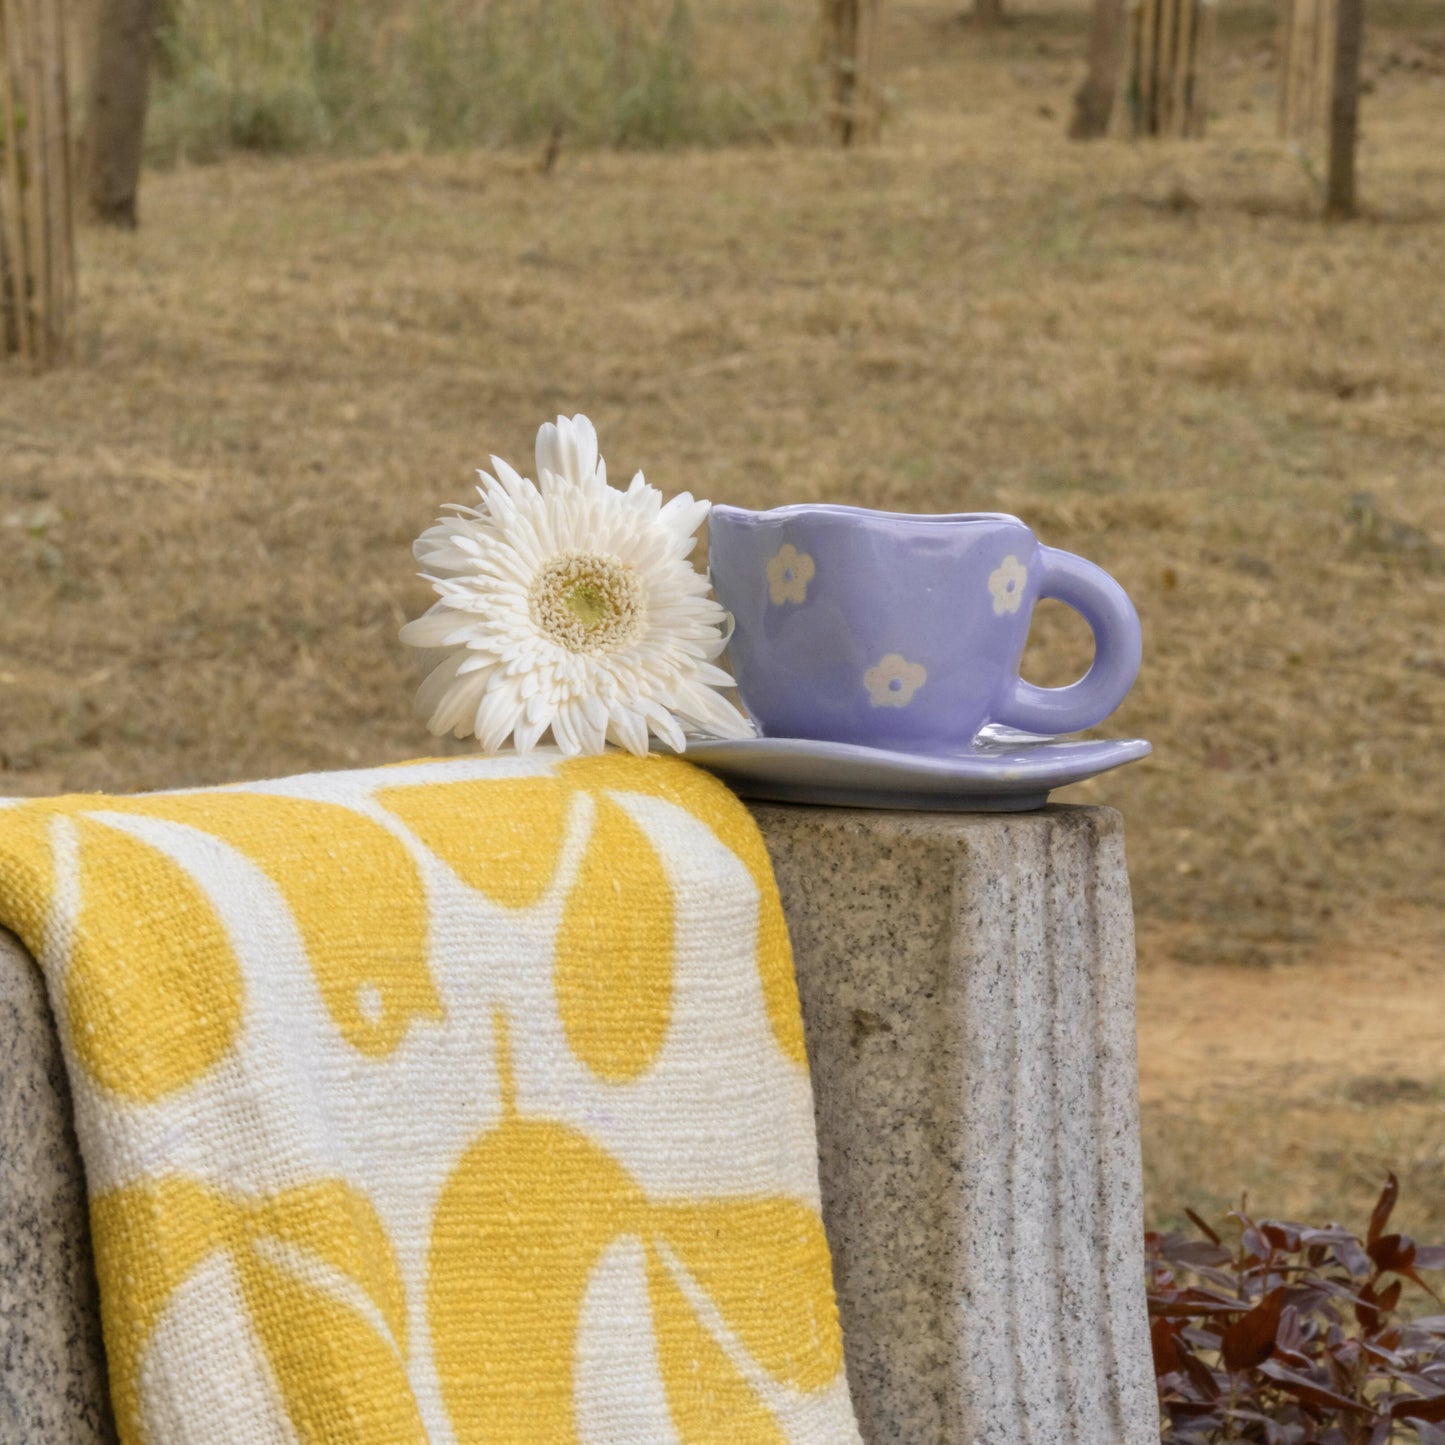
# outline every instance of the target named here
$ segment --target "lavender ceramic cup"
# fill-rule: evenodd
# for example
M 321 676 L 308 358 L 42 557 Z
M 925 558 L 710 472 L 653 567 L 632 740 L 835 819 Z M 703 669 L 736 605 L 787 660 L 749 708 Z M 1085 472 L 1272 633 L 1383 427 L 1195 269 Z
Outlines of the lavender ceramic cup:
M 852 743 L 909 752 L 946 753 L 965 749 L 986 722 L 1045 734 L 1067 733 L 1098 724 L 1120 704 L 1135 679 L 1142 653 L 1137 612 L 1118 582 L 1077 555 L 1043 546 L 1023 522 L 1005 514 L 903 515 L 828 504 L 806 504 L 756 512 L 716 505 L 710 516 L 710 566 L 715 592 L 736 621 L 729 656 L 743 703 L 764 735 Z M 1041 688 L 1022 680 L 1018 671 L 1035 603 L 1049 597 L 1078 610 L 1094 632 L 1095 659 L 1083 679 L 1063 688 Z

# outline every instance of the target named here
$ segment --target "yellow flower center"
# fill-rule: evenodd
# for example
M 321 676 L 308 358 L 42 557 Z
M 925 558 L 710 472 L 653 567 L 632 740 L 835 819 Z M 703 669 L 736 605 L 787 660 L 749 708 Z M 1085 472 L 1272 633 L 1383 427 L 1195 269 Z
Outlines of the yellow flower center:
M 615 557 L 573 551 L 554 557 L 537 575 L 529 591 L 529 612 L 536 626 L 558 644 L 576 653 L 603 653 L 613 651 L 635 640 L 641 631 L 644 606 L 642 586 L 635 569 Z

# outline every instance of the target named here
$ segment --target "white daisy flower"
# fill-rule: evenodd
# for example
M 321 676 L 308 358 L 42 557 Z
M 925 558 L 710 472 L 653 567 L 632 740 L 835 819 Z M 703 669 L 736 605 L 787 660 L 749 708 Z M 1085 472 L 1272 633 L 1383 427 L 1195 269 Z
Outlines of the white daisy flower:
M 496 751 L 510 738 L 519 752 L 529 752 L 548 731 L 564 754 L 599 753 L 610 740 L 638 755 L 648 752 L 650 732 L 680 753 L 686 748 L 685 729 L 731 739 L 753 735 L 747 719 L 713 689 L 733 687 L 733 679 L 713 662 L 727 644 L 727 614 L 708 594 L 708 582 L 687 559 L 711 505 L 684 492 L 667 503 L 639 472 L 625 491 L 609 486 L 592 423 L 582 415 L 541 426 L 536 443 L 537 485 L 494 456 L 494 476 L 480 471 L 480 507 L 457 507 L 421 535 L 413 549 L 440 598 L 426 614 L 401 628 L 401 640 L 419 648 L 446 652 L 417 692 L 417 705 L 433 734 L 475 735 L 486 751 Z

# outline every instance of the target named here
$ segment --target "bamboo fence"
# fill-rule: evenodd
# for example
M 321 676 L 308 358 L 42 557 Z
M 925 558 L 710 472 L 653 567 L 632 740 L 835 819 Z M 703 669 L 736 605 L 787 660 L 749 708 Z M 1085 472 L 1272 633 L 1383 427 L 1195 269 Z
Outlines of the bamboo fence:
M 1129 66 L 1128 113 L 1134 135 L 1187 138 L 1202 137 L 1206 126 L 1217 6 L 1214 0 L 1137 0 L 1130 13 L 1130 32 L 1126 48 Z
M 1282 137 L 1303 142 L 1322 142 L 1328 125 L 1333 88 L 1338 9 L 1337 0 L 1282 0 L 1279 52 L 1280 60 L 1279 130 Z
M 885 0 L 821 0 L 821 45 L 826 113 L 829 129 L 843 146 L 876 139 L 881 121 L 880 63 Z
M 0 353 L 17 353 L 38 370 L 66 361 L 72 354 L 76 282 L 72 193 L 72 152 L 65 29 L 61 0 L 0 0 Z

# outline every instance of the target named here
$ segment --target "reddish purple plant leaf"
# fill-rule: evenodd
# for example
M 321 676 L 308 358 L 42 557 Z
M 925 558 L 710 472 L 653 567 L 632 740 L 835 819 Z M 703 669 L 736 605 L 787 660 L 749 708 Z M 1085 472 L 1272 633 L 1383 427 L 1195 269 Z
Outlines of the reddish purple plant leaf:
M 1287 1392 L 1310 1403 L 1368 1416 L 1372 1422 L 1377 1414 L 1372 1408 L 1314 1380 L 1290 1370 L 1276 1360 L 1266 1360 L 1258 1366 L 1259 1372 L 1274 1381 Z
M 1186 1208 L 1185 1213 L 1191 1221 L 1206 1237 L 1212 1243 L 1217 1246 L 1222 1243 L 1221 1237 L 1201 1216 L 1191 1209 Z
M 1360 1290 L 1354 1310 L 1356 1321 L 1367 1334 L 1373 1334 L 1377 1329 L 1379 1324 L 1380 1304 L 1379 1297 L 1371 1283 L 1366 1283 Z
M 1370 1245 L 1369 1252 L 1380 1271 L 1396 1273 L 1410 1279 L 1437 1299 L 1435 1292 L 1415 1270 L 1417 1247 L 1410 1237 L 1398 1234 L 1392 1234 L 1380 1238 Z
M 1332 1246 L 1333 1253 L 1340 1264 L 1353 1278 L 1367 1277 L 1372 1271 L 1371 1259 L 1356 1239 L 1336 1241 Z
M 1229 1326 L 1221 1338 L 1221 1350 L 1225 1366 L 1232 1371 L 1248 1370 L 1267 1360 L 1273 1351 L 1283 1305 L 1284 1289 L 1280 1287 L 1273 1290 L 1253 1309 Z
M 1409 1268 L 1414 1265 L 1415 1249 L 1414 1240 L 1396 1232 L 1370 1241 L 1366 1251 L 1380 1270 L 1398 1271 Z
M 1166 1318 L 1160 1317 L 1154 1320 L 1150 1330 L 1153 1358 L 1156 1377 L 1184 1370 L 1183 1356 L 1177 1338 L 1177 1327 L 1172 1325 Z
M 1208 1366 L 1186 1347 L 1181 1346 L 1180 1350 L 1186 1373 L 1191 1383 L 1202 1398 L 1209 1401 L 1217 1401 L 1223 1393 L 1222 1386 Z
M 1301 1227 L 1284 1221 L 1266 1220 L 1260 1223 L 1259 1230 L 1269 1245 L 1277 1250 L 1292 1253 L 1299 1249 Z
M 1425 1398 L 1403 1398 L 1395 1400 L 1390 1406 L 1390 1413 L 1396 1419 L 1418 1420 L 1434 1423 L 1445 1421 L 1445 1392 Z
M 1399 1189 L 1398 1180 L 1392 1170 L 1374 1208 L 1369 1223 L 1366 1244 L 1371 1251 L 1382 1234 L 1397 1201 Z
M 1313 1228 L 1285 1220 L 1252 1220 L 1244 1203 L 1230 1217 L 1239 1229 L 1239 1244 L 1233 1255 L 1210 1226 L 1190 1210 L 1189 1217 L 1202 1237 L 1152 1233 L 1146 1239 L 1146 1275 L 1161 1413 L 1166 1423 L 1160 1445 L 1400 1445 L 1400 1431 L 1410 1431 L 1418 1445 L 1445 1445 L 1445 1314 L 1408 1322 L 1398 1316 L 1407 1280 L 1428 1290 L 1418 1271 L 1445 1267 L 1445 1247 L 1419 1245 L 1403 1234 L 1385 1232 L 1399 1193 L 1392 1175 L 1376 1202 L 1365 1240 L 1338 1225 Z
M 1177 1290 L 1166 1298 L 1157 1298 L 1150 1303 L 1151 1313 L 1171 1317 L 1180 1317 L 1242 1314 L 1247 1312 L 1250 1306 L 1236 1299 L 1230 1299 L 1214 1292 L 1193 1288 Z

